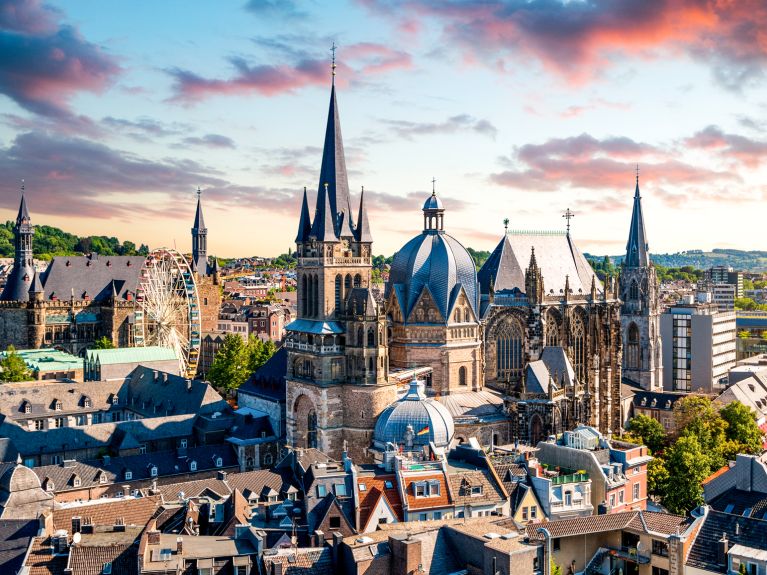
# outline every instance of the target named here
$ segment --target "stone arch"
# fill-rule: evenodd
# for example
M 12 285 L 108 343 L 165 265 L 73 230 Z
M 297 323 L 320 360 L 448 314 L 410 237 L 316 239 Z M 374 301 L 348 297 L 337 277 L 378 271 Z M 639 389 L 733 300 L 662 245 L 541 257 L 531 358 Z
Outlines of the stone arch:
M 638 301 L 640 298 L 640 294 L 639 285 L 636 279 L 632 279 L 629 285 L 629 290 L 628 299 L 631 301 Z
M 364 334 L 363 327 L 359 326 L 357 330 L 357 339 L 356 344 L 361 348 L 364 344 Z
M 539 442 L 545 439 L 545 428 L 543 420 L 540 414 L 534 413 L 530 419 L 529 426 L 529 431 L 530 445 L 535 446 Z
M 352 282 L 353 282 L 351 274 L 346 274 L 345 278 L 344 279 L 344 292 L 347 296 L 352 287 Z
M 306 394 L 300 394 L 293 404 L 294 436 L 294 446 L 306 448 L 311 447 L 318 447 L 318 422 L 316 409 L 311 399 Z
M 369 327 L 367 331 L 367 346 L 370 347 L 374 347 L 375 345 L 375 331 L 373 327 Z
M 574 371 L 579 381 L 584 382 L 586 379 L 586 374 L 588 366 L 587 357 L 587 326 L 585 314 L 581 308 L 577 308 L 573 311 L 570 323 L 570 356 Z

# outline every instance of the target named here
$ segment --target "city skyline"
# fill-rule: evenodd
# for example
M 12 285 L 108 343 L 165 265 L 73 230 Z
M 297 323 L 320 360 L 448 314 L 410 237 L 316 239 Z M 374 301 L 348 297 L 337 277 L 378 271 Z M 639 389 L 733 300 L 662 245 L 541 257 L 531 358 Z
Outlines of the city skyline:
M 436 189 L 445 202 L 447 231 L 474 249 L 493 249 L 509 217 L 511 229 L 565 229 L 564 210 L 573 209 L 572 234 L 584 252 L 620 254 L 625 246 L 638 163 L 651 252 L 718 247 L 761 248 L 758 240 L 738 232 L 758 225 L 767 142 L 759 137 L 764 124 L 763 66 L 767 48 L 756 31 L 767 18 L 767 9 L 756 1 L 715 8 L 691 2 L 646 3 L 629 0 L 615 4 L 583 3 L 453 2 L 440 8 L 424 0 L 385 3 L 374 0 L 328 4 L 250 1 L 215 10 L 179 2 L 96 4 L 12 0 L 0 3 L 0 36 L 5 46 L 0 85 L 0 164 L 4 175 L 0 218 L 14 219 L 23 178 L 34 224 L 51 224 L 80 235 L 110 235 L 155 247 L 187 244 L 197 185 L 203 189 L 210 252 L 220 256 L 275 255 L 292 246 L 304 185 L 314 206 L 330 84 L 330 45 L 337 43 L 338 99 L 354 203 L 365 186 L 376 253 L 390 254 L 421 229 L 420 208 L 436 177 Z

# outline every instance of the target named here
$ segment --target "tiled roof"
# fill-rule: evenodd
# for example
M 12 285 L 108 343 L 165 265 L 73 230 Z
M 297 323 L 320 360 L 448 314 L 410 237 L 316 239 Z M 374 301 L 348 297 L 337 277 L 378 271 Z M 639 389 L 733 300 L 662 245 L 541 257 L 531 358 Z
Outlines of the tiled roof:
M 409 511 L 415 510 L 446 507 L 451 504 L 450 495 L 444 474 L 441 473 L 437 474 L 426 474 L 414 476 L 407 476 L 403 478 L 405 497 L 406 495 L 406 506 Z M 440 492 L 438 496 L 424 497 L 416 497 L 413 484 L 418 482 L 436 480 L 440 482 Z
M 224 498 L 228 497 L 236 488 L 247 498 L 251 498 L 252 493 L 259 497 L 264 487 L 269 487 L 280 493 L 288 486 L 289 482 L 286 475 L 274 470 L 268 469 L 266 470 L 257 470 L 240 473 L 228 473 L 226 479 L 210 478 L 167 484 L 158 486 L 158 491 L 165 501 L 177 501 L 179 492 L 183 492 L 186 498 L 202 496 L 208 490 Z
M 272 564 L 280 564 L 284 567 L 282 573 L 286 575 L 332 575 L 334 571 L 332 557 L 332 551 L 329 546 L 320 548 L 305 548 L 278 550 L 276 554 L 263 555 L 263 559 L 267 573 L 272 573 Z
M 611 531 L 627 528 L 635 518 L 638 512 L 633 511 L 611 514 L 581 517 L 548 522 L 545 526 L 553 537 L 565 537 Z M 537 533 L 537 529 L 542 526 L 538 524 L 528 524 L 526 528 L 529 539 L 543 539 L 542 535 Z
M 747 518 L 714 510 L 710 510 L 690 550 L 686 565 L 715 572 L 726 572 L 725 566 L 718 564 L 718 542 L 726 532 L 730 545 L 739 544 L 756 549 L 767 550 L 767 521 L 761 519 Z
M 16 573 L 22 565 L 24 557 L 32 539 L 37 534 L 39 527 L 39 523 L 37 519 L 23 519 L 21 520 L 0 520 L 0 573 Z
M 359 513 L 359 529 L 362 530 L 366 527 L 371 514 L 375 509 L 380 499 L 385 496 L 390 507 L 391 507 L 399 521 L 403 521 L 402 505 L 396 482 L 396 477 L 392 474 L 382 475 L 367 476 L 367 475 L 358 477 Z M 359 487 L 362 483 L 366 486 L 363 492 Z M 386 481 L 390 482 L 391 487 L 387 488 Z
M 34 382 L 6 383 L 0 389 L 0 413 L 12 419 L 27 419 L 37 416 L 53 417 L 55 415 L 65 415 L 73 413 L 84 413 L 109 410 L 113 407 L 110 399 L 114 394 L 119 392 L 123 384 L 119 381 L 108 382 L 102 381 L 83 382 L 35 381 Z M 55 401 L 61 402 L 61 410 L 55 410 Z M 85 408 L 85 398 L 90 400 L 91 407 Z M 25 413 L 25 405 L 29 405 L 30 413 Z
M 64 571 L 67 567 L 68 555 L 51 555 L 51 541 L 50 537 L 35 537 L 32 543 L 30 551 L 25 563 L 28 568 L 28 575 L 64 575 Z
M 83 575 L 101 575 L 105 563 L 112 563 L 112 573 L 116 575 L 138 575 L 137 545 L 129 544 L 120 544 L 118 545 L 78 545 L 70 548 L 69 568 L 72 570 L 72 574 Z
M 689 520 L 684 517 L 666 513 L 646 511 L 639 512 L 629 525 L 630 529 L 647 532 L 647 531 L 669 535 L 683 532 L 689 524 Z
M 467 505 L 476 504 L 485 504 L 496 503 L 501 504 L 505 501 L 505 497 L 497 484 L 490 475 L 489 470 L 482 470 L 448 469 L 450 482 L 451 482 L 452 492 L 456 498 L 456 504 L 463 504 Z M 481 487 L 481 494 L 473 495 L 471 491 L 472 487 Z
M 161 502 L 160 497 L 152 496 L 140 498 L 108 499 L 102 499 L 79 505 L 73 505 L 53 510 L 53 517 L 54 530 L 63 529 L 72 532 L 72 517 L 81 517 L 84 524 L 87 518 L 93 526 L 114 526 L 119 518 L 127 525 L 145 526 L 154 514 Z

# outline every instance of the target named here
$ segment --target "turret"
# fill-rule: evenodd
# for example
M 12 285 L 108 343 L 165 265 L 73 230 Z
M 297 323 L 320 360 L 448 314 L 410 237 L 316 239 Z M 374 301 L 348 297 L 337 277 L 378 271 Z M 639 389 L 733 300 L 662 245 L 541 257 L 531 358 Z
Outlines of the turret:
M 201 191 L 198 187 L 197 194 L 197 206 L 194 224 L 191 230 L 192 236 L 192 266 L 198 275 L 203 276 L 208 275 L 207 244 L 207 229 L 205 226 L 201 203 Z
M 639 177 L 637 172 L 633 209 L 629 235 L 626 250 L 626 256 L 624 262 L 624 267 L 648 267 L 650 263 L 649 258 L 644 221 L 641 204 L 641 199 L 638 181 Z
M 1 299 L 7 301 L 28 301 L 35 274 L 33 258 L 33 241 L 34 229 L 31 223 L 31 219 L 28 211 L 24 193 L 24 187 L 22 183 L 22 195 L 14 229 L 15 243 L 14 265 L 2 293 Z

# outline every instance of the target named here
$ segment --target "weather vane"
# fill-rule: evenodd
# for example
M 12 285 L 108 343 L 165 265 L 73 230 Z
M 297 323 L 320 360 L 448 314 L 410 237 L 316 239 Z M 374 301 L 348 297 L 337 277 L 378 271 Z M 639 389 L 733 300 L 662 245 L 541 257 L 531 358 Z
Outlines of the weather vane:
M 636 182 L 638 186 L 639 176 L 639 166 L 640 165 L 636 164 Z
M 505 230 L 505 233 L 508 233 L 508 227 L 510 222 L 509 218 L 505 218 L 503 221 Z
M 567 233 L 569 236 L 570 230 L 570 220 L 575 217 L 575 215 L 568 207 L 565 212 L 562 216 L 562 217 L 566 219 L 567 222 L 566 227 Z
M 25 180 L 23 179 L 21 179 L 21 192 L 23 196 L 25 189 Z
M 196 195 L 197 193 L 198 199 L 201 197 L 201 190 L 200 186 L 197 186 Z

